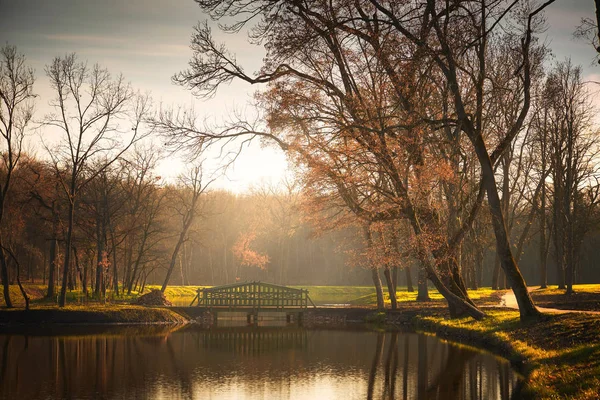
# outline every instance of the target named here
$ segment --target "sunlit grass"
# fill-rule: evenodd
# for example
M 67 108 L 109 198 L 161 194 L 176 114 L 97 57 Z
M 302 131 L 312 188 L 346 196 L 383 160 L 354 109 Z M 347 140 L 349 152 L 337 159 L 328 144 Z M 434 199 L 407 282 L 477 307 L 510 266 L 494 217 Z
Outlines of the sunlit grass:
M 311 299 L 316 305 L 335 304 L 346 304 L 361 307 L 376 307 L 376 296 L 374 286 L 320 286 L 304 285 L 290 287 L 307 289 Z M 107 290 L 106 299 L 95 299 L 90 290 L 87 296 L 79 289 L 67 292 L 67 304 L 92 304 L 96 302 L 132 302 L 142 294 L 148 293 L 152 290 L 160 290 L 161 285 L 147 285 L 143 293 L 133 291 L 130 295 L 121 290 L 118 296 L 111 290 Z M 198 290 L 210 286 L 181 286 L 173 285 L 166 288 L 165 295 L 168 300 L 181 305 L 188 304 L 195 297 Z M 43 299 L 47 289 L 46 285 L 36 284 L 24 284 L 32 300 L 32 304 L 41 303 L 56 303 L 58 299 L 58 292 L 61 288 L 57 288 L 57 293 L 53 299 Z M 408 292 L 406 287 L 399 287 L 397 291 L 397 298 L 399 302 L 409 302 L 416 301 L 417 292 Z M 495 293 L 491 288 L 481 288 L 477 290 L 470 290 L 469 294 L 473 300 L 488 298 Z M 16 306 L 22 306 L 24 301 L 17 285 L 11 285 L 11 297 Z M 431 300 L 443 300 L 442 296 L 434 289 L 428 289 Z M 385 303 L 389 306 L 390 302 L 386 288 L 384 288 Z M 0 297 L 3 292 L 0 285 Z
M 95 303 L 83 304 L 69 304 L 61 308 L 51 303 L 41 303 L 33 305 L 30 311 L 24 311 L 23 308 L 3 309 L 1 313 L 9 313 L 5 315 L 12 315 L 11 322 L 38 323 L 80 323 L 84 324 L 105 323 L 185 323 L 188 319 L 167 308 L 138 306 L 125 304 Z
M 600 284 L 576 284 L 578 285 L 573 285 L 573 289 L 575 293 L 587 293 L 600 294 Z M 550 286 L 544 289 L 537 289 L 533 292 L 540 295 L 560 295 L 565 293 L 565 289 L 559 289 L 555 286 Z
M 369 306 L 376 307 L 376 296 L 374 288 L 371 288 L 371 293 L 357 298 L 351 299 L 347 302 L 351 305 L 365 307 Z M 488 300 L 498 293 L 487 286 L 486 288 L 481 288 L 474 290 L 468 290 L 468 293 L 471 299 L 475 301 L 483 299 Z M 398 302 L 415 302 L 417 299 L 417 291 L 409 292 L 404 288 L 398 288 L 396 295 Z M 429 296 L 431 300 L 443 301 L 443 296 L 435 289 L 429 288 Z M 388 307 L 390 304 L 390 299 L 386 289 L 384 291 L 384 302 Z

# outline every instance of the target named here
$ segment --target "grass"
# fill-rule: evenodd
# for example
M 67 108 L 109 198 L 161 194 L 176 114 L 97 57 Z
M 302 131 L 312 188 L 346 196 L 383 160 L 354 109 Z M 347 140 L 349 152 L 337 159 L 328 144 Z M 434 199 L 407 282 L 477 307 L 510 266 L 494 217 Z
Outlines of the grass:
M 208 286 L 168 286 L 165 291 L 165 296 L 170 300 L 180 297 L 189 297 L 193 298 L 197 294 L 197 290 Z M 152 290 L 160 290 L 162 285 L 147 285 L 144 293 L 150 292 Z
M 553 288 L 532 291 L 532 296 L 539 306 L 569 309 L 592 310 L 600 310 L 600 284 L 574 285 L 575 294 L 570 296 L 564 295 L 564 291 Z M 316 305 L 337 304 L 346 304 L 357 307 L 376 307 L 375 289 L 371 286 L 291 286 L 293 287 L 307 289 L 312 300 Z M 168 286 L 165 292 L 167 299 L 179 305 L 189 304 L 196 294 L 198 290 L 209 286 Z M 493 306 L 498 304 L 503 291 L 494 291 L 488 287 L 475 290 L 469 290 L 469 295 L 478 305 Z M 32 300 L 32 305 L 38 303 L 54 303 L 57 299 L 51 300 L 43 299 L 46 291 L 46 285 L 28 283 L 24 285 Z M 67 291 L 67 304 L 88 304 L 94 300 L 85 297 L 80 290 Z M 107 291 L 108 302 L 131 302 L 142 294 L 134 292 L 130 295 L 121 293 L 119 296 L 115 296 L 112 291 Z M 407 292 L 405 286 L 397 289 L 397 298 L 399 303 L 416 302 L 417 291 Z M 24 302 L 17 285 L 10 285 L 11 297 L 16 306 L 23 306 Z M 429 295 L 432 300 L 443 302 L 443 297 L 433 288 L 429 288 Z M 144 293 L 160 289 L 160 285 L 147 285 Z M 386 306 L 390 305 L 389 297 L 384 287 L 384 295 Z M 0 302 L 1 304 L 2 289 L 0 285 Z
M 328 304 L 345 304 L 357 307 L 376 307 L 376 296 L 374 287 L 370 286 L 291 286 L 291 287 L 307 289 L 311 299 L 315 304 L 320 306 Z M 198 290 L 210 286 L 168 286 L 165 292 L 167 299 L 177 305 L 188 305 L 195 296 Z M 57 303 L 56 298 L 51 300 L 43 298 L 46 292 L 46 286 L 38 284 L 26 284 L 24 285 L 32 300 L 32 306 L 38 303 L 47 304 Z M 94 300 L 84 295 L 81 290 L 67 291 L 67 304 L 95 304 Z M 499 300 L 493 298 L 497 293 L 488 288 L 483 288 L 469 292 L 471 299 L 483 301 L 493 299 L 493 304 L 497 304 Z M 111 291 L 107 291 L 108 302 L 131 302 L 142 294 L 134 292 L 130 295 L 121 293 L 118 297 Z M 405 286 L 397 289 L 397 298 L 399 302 L 412 302 L 416 301 L 417 292 L 407 292 Z M 19 307 L 24 306 L 24 301 L 17 285 L 11 285 L 11 298 L 14 304 Z M 432 300 L 443 301 L 443 297 L 434 289 L 429 289 L 429 295 Z M 147 285 L 144 294 L 153 290 L 160 290 L 160 285 Z M 384 289 L 386 306 L 390 304 L 389 297 Z M 0 285 L 0 297 L 3 289 Z
M 532 297 L 537 304 L 543 307 L 566 309 L 583 310 L 600 311 L 600 284 L 580 284 L 573 287 L 574 293 L 570 295 L 566 295 L 564 290 L 553 287 L 549 287 L 545 289 L 537 289 L 531 292 Z
M 488 310 L 488 317 L 480 322 L 469 319 L 448 320 L 438 316 L 428 316 L 418 317 L 417 325 L 423 329 L 434 332 L 441 336 L 465 339 L 482 347 L 493 348 L 513 362 L 524 362 L 527 382 L 523 395 L 528 398 L 554 398 L 597 399 L 600 388 L 600 316 L 578 313 L 555 315 L 548 315 L 522 323 L 518 311 Z
M 307 289 L 311 300 L 317 305 L 332 304 L 349 304 L 354 300 L 361 297 L 370 295 L 375 293 L 373 286 L 292 286 L 298 288 Z
M 27 311 L 21 308 L 5 309 L 0 310 L 0 321 L 8 320 L 12 323 L 41 324 L 48 323 L 71 324 L 112 324 L 162 323 L 179 324 L 187 322 L 186 318 L 169 309 L 157 307 L 148 307 L 129 305 L 93 304 L 89 305 L 68 305 L 62 308 L 52 305 L 39 304 Z
M 499 292 L 493 291 L 490 287 L 473 290 L 467 290 L 471 299 L 479 303 L 480 302 L 498 304 L 499 300 Z M 348 300 L 348 303 L 354 306 L 367 307 L 376 307 L 376 296 L 374 288 L 371 288 L 371 293 L 365 295 L 360 297 Z M 417 292 L 409 292 L 404 288 L 400 288 L 396 293 L 397 300 L 399 303 L 406 302 L 416 302 Z M 443 297 L 437 290 L 429 288 L 429 293 L 430 299 L 434 301 L 443 301 Z M 390 304 L 390 300 L 387 291 L 384 291 L 384 302 L 388 307 Z

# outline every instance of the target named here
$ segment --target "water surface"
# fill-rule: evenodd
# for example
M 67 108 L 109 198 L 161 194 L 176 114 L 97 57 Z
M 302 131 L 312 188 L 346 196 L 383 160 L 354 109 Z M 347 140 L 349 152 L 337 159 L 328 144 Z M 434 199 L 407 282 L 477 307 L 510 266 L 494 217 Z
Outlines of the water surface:
M 176 331 L 156 327 L 149 330 L 126 328 L 103 328 L 99 331 L 82 328 L 67 328 L 67 332 L 33 332 L 29 334 L 0 334 L 0 399 L 52 399 L 56 398 L 97 399 L 376 399 L 510 399 L 517 383 L 517 376 L 506 361 L 470 348 L 449 344 L 431 336 L 407 333 L 384 333 L 349 330 L 308 330 L 297 327 L 275 328 L 264 327 L 203 329 L 187 328 Z

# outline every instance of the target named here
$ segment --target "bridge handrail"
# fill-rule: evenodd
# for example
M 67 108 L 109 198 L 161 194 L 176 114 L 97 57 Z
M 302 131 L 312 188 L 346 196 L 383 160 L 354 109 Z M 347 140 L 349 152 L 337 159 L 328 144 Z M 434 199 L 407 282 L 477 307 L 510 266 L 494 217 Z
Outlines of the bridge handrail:
M 293 288 L 258 281 L 231 284 L 206 288 L 198 289 L 196 295 L 190 304 L 191 307 L 197 300 L 197 306 L 211 307 L 248 308 L 307 308 L 309 301 L 315 309 L 317 307 L 308 295 L 308 290 Z

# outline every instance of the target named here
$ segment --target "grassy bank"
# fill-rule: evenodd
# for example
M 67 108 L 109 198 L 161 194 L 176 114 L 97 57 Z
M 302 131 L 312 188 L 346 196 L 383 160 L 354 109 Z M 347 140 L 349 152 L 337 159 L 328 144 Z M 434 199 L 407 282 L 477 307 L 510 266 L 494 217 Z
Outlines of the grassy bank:
M 185 317 L 169 309 L 154 307 L 147 307 L 128 305 L 88 305 L 82 306 L 72 305 L 61 308 L 54 306 L 38 305 L 27 311 L 21 308 L 7 309 L 0 309 L 0 323 L 35 324 L 57 323 L 62 324 L 138 324 L 142 323 L 179 324 L 187 322 Z
M 479 322 L 468 319 L 448 320 L 436 315 L 417 317 L 416 328 L 453 340 L 458 340 L 491 350 L 522 366 L 528 380 L 523 395 L 527 398 L 554 398 L 597 399 L 600 392 L 600 316 L 578 313 L 545 316 L 525 323 L 520 323 L 518 311 L 509 311 L 501 309 L 488 310 L 489 317 Z

